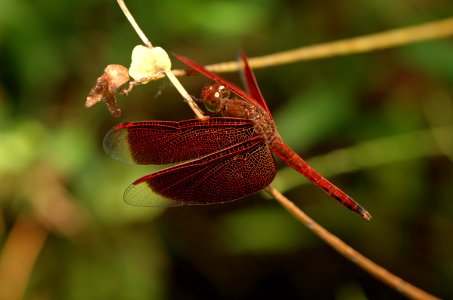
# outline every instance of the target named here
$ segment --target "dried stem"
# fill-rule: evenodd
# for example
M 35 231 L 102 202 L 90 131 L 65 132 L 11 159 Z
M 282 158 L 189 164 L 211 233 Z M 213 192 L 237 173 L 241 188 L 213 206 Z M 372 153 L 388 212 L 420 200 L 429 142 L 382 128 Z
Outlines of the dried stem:
M 398 291 L 402 294 L 412 299 L 440 299 L 429 294 L 398 277 L 373 262 L 349 246 L 337 237 L 322 227 L 302 211 L 292 202 L 275 189 L 271 187 L 265 190 L 272 196 L 289 212 L 298 220 L 311 230 L 315 234 L 334 249 L 352 262 L 356 264 L 376 278 Z
M 127 7 L 124 1 L 122 0 L 117 0 L 118 3 L 121 9 L 128 20 L 140 38 L 147 47 L 152 48 L 153 46 L 139 26 L 130 12 Z
M 431 22 L 420 25 L 406 27 L 358 37 L 349 39 L 345 39 L 336 41 L 308 46 L 258 57 L 253 57 L 248 60 L 252 68 L 261 68 L 307 60 L 360 53 L 369 52 L 376 50 L 390 48 L 433 39 L 441 38 L 453 35 L 453 18 L 448 18 L 443 20 Z M 208 70 L 216 73 L 236 71 L 240 69 L 241 65 L 236 61 L 231 61 L 204 66 Z M 184 70 L 172 70 L 176 76 L 183 76 L 188 73 Z
M 172 72 L 172 71 L 165 72 L 166 75 L 193 111 L 198 119 L 205 119 L 207 118 L 192 98 Z M 147 47 L 151 48 L 153 47 L 151 43 L 143 32 L 140 28 L 131 14 L 123 0 L 117 0 L 120 7 L 130 23 L 143 42 Z
M 165 72 L 165 73 L 172 83 L 180 93 L 185 100 L 193 111 L 198 119 L 204 119 L 208 118 L 208 117 L 204 115 L 202 111 L 194 101 L 190 95 L 188 93 L 183 87 L 176 77 L 172 72 L 173 71 L 167 71 L 169 72 Z

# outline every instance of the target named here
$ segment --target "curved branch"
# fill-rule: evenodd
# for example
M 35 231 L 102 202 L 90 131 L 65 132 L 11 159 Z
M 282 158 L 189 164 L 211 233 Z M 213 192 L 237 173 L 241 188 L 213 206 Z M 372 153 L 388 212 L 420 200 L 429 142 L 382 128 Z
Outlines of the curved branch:
M 371 275 L 394 289 L 404 295 L 412 299 L 439 299 L 407 282 L 375 263 L 351 247 L 317 223 L 296 206 L 296 205 L 271 186 L 270 186 L 265 190 L 274 198 L 291 214 L 308 228 L 316 235 L 338 252 L 352 262 L 356 264 Z

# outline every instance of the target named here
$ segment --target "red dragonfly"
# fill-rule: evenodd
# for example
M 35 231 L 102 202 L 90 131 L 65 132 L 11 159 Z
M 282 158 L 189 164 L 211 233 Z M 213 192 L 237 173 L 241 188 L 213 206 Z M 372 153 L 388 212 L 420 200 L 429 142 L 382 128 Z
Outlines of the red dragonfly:
M 257 192 L 265 188 L 273 181 L 277 171 L 273 153 L 299 172 L 321 189 L 348 208 L 368 220 L 372 217 L 366 210 L 345 193 L 313 169 L 281 139 L 269 109 L 258 87 L 256 80 L 245 55 L 241 54 L 248 93 L 238 87 L 183 56 L 175 55 L 179 60 L 203 75 L 216 82 L 204 88 L 202 95 L 202 100 L 207 110 L 215 115 L 204 120 L 196 119 L 177 121 L 141 121 L 121 124 L 114 127 L 104 138 L 104 150 L 115 159 L 138 164 L 163 164 L 184 162 L 140 178 L 131 184 L 124 193 L 125 202 L 132 205 L 145 206 L 175 206 L 191 204 L 211 204 L 235 200 Z

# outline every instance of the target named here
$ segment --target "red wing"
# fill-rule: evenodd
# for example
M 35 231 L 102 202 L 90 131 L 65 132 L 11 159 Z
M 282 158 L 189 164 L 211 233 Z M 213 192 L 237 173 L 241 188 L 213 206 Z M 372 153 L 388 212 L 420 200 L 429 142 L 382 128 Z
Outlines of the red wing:
M 233 92 L 239 96 L 244 99 L 252 102 L 261 106 L 262 106 L 261 100 L 254 99 L 252 96 L 242 89 L 234 84 L 207 70 L 203 67 L 195 62 L 185 57 L 175 53 L 172 54 L 182 62 L 195 70 L 210 79 L 224 85 Z M 266 106 L 263 108 L 267 108 L 267 104 Z
M 259 88 L 257 83 L 256 78 L 248 62 L 248 60 L 244 52 L 240 51 L 242 52 L 240 53 L 242 61 L 244 65 L 243 72 L 245 79 L 246 84 L 248 88 L 250 94 L 268 113 L 271 118 L 272 118 L 272 116 L 265 100 Z
M 180 121 L 144 121 L 120 124 L 111 129 L 104 139 L 103 145 L 106 153 L 116 159 L 127 162 L 133 162 L 139 164 L 164 164 L 184 161 L 199 157 L 219 150 L 226 147 L 239 143 L 248 139 L 253 136 L 253 125 L 250 120 L 238 118 L 220 118 L 211 118 L 202 121 L 197 119 Z
M 143 206 L 165 207 L 192 204 L 211 204 L 235 200 L 257 192 L 268 186 L 276 176 L 276 168 L 275 161 L 268 147 L 260 136 L 256 136 L 248 140 L 203 157 L 150 174 L 136 181 L 125 191 L 124 198 L 125 202 L 132 205 Z

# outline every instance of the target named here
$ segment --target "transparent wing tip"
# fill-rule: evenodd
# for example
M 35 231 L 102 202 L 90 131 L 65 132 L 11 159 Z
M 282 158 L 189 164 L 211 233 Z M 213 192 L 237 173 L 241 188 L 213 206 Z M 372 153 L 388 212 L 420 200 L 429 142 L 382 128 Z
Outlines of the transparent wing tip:
M 124 193 L 123 198 L 126 203 L 130 205 L 136 206 L 155 207 L 171 207 L 184 205 L 184 201 L 175 200 L 167 198 L 153 191 L 147 183 L 146 181 L 136 184 L 132 184 L 128 187 Z

